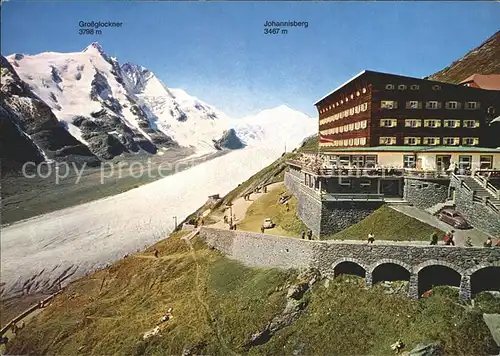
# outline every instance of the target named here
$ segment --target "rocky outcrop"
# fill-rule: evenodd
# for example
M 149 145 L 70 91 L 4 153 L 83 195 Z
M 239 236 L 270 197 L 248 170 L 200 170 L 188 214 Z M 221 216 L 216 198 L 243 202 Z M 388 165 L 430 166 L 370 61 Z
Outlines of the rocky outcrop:
M 30 89 L 26 83 L 21 80 L 6 58 L 1 56 L 1 68 L 0 117 L 1 121 L 0 134 L 4 147 L 2 151 L 2 157 L 9 161 L 13 166 L 27 162 L 39 163 L 45 158 L 61 161 L 70 161 L 79 164 L 98 165 L 99 161 L 84 144 L 75 139 L 56 118 L 49 106 L 37 97 Z
M 219 150 L 226 148 L 227 149 L 240 149 L 245 147 L 245 145 L 240 139 L 237 135 L 235 130 L 231 128 L 231 129 L 224 131 L 224 132 L 221 138 L 217 140 L 213 140 L 214 144 L 214 147 Z
M 320 279 L 320 272 L 314 269 L 306 269 L 298 275 L 296 283 L 290 286 L 288 289 L 286 297 L 286 305 L 281 314 L 275 317 L 260 331 L 251 335 L 250 339 L 244 347 L 247 350 L 254 346 L 261 345 L 269 341 L 274 334 L 280 330 L 292 324 L 300 315 L 307 305 L 307 301 L 303 300 L 304 295 L 312 286 L 316 282 Z

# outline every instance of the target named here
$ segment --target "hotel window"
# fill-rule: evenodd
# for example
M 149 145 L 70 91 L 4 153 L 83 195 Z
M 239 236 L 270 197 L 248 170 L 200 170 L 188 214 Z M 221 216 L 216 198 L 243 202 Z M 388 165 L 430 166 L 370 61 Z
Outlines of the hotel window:
M 460 103 L 456 101 L 450 101 L 446 102 L 446 109 L 460 109 Z
M 458 137 L 444 137 L 443 140 L 443 144 L 446 145 L 459 145 L 460 143 L 460 138 Z
M 354 125 L 355 130 L 359 130 L 360 128 L 360 122 L 355 122 Z
M 441 107 L 441 103 L 437 101 L 430 101 L 426 102 L 426 108 L 429 109 L 439 109 Z
M 487 112 L 488 114 L 493 115 L 495 114 L 495 108 L 493 106 L 489 106 L 491 107 L 488 107 Z
M 340 126 L 339 128 L 339 132 L 342 133 L 344 132 L 344 126 Z
M 363 103 L 361 106 L 361 111 L 363 112 L 367 110 L 368 109 L 368 105 L 367 103 Z
M 354 141 L 351 137 L 351 139 L 349 139 L 349 146 L 353 146 Z
M 349 130 L 349 125 L 345 124 L 347 125 L 344 125 L 344 132 L 348 132 Z
M 485 170 L 489 169 L 493 169 L 493 156 L 491 155 L 481 155 L 480 158 L 480 169 L 485 169 Z
M 440 138 L 438 137 L 424 137 L 423 141 L 424 145 L 436 145 L 440 144 Z
M 346 146 L 348 146 L 348 140 L 346 139 L 343 140 L 343 145 Z
M 480 122 L 477 120 L 464 120 L 464 124 L 463 126 L 467 128 L 475 128 L 480 126 Z
M 406 108 L 409 109 L 417 109 L 421 108 L 420 102 L 418 101 L 407 101 L 406 104 Z
M 406 90 L 407 88 L 407 86 L 403 84 L 399 84 L 401 85 L 398 85 L 398 90 Z
M 357 146 L 359 145 L 359 138 L 355 138 L 354 141 L 354 145 Z
M 364 95 L 367 91 L 367 89 L 365 88 L 364 89 L 363 87 L 362 92 Z
M 396 137 L 380 137 L 379 142 L 382 145 L 395 145 L 396 143 Z
M 441 127 L 441 120 L 431 119 L 426 119 L 428 120 L 424 120 L 424 127 L 428 127 L 433 128 Z
M 365 167 L 368 168 L 373 168 L 376 166 L 377 162 L 377 156 L 375 155 L 368 155 L 364 157 L 365 159 Z
M 346 96 L 345 101 L 348 102 L 349 100 L 348 96 L 347 98 Z
M 351 186 L 351 179 L 349 178 L 339 177 L 339 185 L 349 187 Z
M 360 105 L 358 105 L 354 108 L 355 110 L 355 114 L 361 113 L 360 112 Z
M 394 90 L 395 87 L 394 84 L 386 84 L 385 87 L 386 90 Z
M 349 113 L 350 115 L 354 115 L 355 112 L 354 108 L 350 108 L 352 109 L 349 109 Z
M 470 156 L 460 155 L 459 157 L 458 168 L 461 169 L 470 169 L 472 164 L 472 156 Z
M 405 119 L 405 127 L 421 127 L 421 120 L 419 119 Z
M 354 94 L 351 94 L 350 97 L 350 99 L 354 99 Z
M 353 131 L 354 129 L 354 123 L 350 123 L 352 124 L 349 124 L 349 131 Z
M 365 129 L 367 126 L 367 120 L 362 120 L 364 121 L 361 121 L 360 125 L 361 129 Z
M 356 96 L 360 97 L 358 96 L 360 96 L 360 92 L 358 90 L 356 93 Z
M 340 102 L 340 104 L 343 104 L 344 103 L 342 99 Z
M 411 91 L 412 90 L 418 90 L 419 89 L 419 85 L 414 85 L 416 84 L 410 86 Z
M 404 155 L 403 158 L 403 167 L 406 168 L 416 168 L 416 159 L 415 155 Z
M 474 101 L 470 101 L 466 103 L 466 107 L 464 108 L 471 110 L 473 110 L 479 108 L 479 103 Z
M 475 137 L 464 137 L 462 140 L 463 145 L 471 146 L 474 145 L 478 145 L 479 143 L 479 138 Z
M 435 85 L 432 87 L 433 88 L 431 89 L 436 91 L 441 89 L 441 86 L 439 85 Z
M 397 119 L 381 119 L 380 122 L 380 126 L 383 127 L 396 127 L 397 125 Z
M 460 127 L 460 120 L 444 120 L 444 127 L 452 128 L 456 128 Z
M 393 109 L 397 108 L 397 102 L 395 101 L 381 101 L 381 108 L 386 109 Z
M 420 144 L 421 140 L 420 137 L 405 137 L 404 140 L 404 144 L 407 145 L 416 145 Z

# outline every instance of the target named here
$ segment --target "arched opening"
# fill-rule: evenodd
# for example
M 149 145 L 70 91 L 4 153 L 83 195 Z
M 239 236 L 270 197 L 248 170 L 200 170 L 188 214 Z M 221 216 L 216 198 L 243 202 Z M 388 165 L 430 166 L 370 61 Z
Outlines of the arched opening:
M 364 278 L 366 274 L 366 272 L 364 268 L 358 264 L 354 262 L 349 261 L 345 261 L 337 264 L 334 268 L 334 275 L 337 276 L 345 274 L 358 276 Z
M 451 268 L 447 266 L 441 265 L 431 265 L 423 268 L 418 274 L 418 292 L 420 296 L 425 292 L 431 289 L 436 286 L 442 285 L 459 287 L 461 280 L 461 276 L 458 272 Z
M 471 288 L 471 292 L 472 296 L 484 291 L 500 291 L 500 267 L 491 266 L 483 268 L 473 273 L 470 278 Z
M 410 272 L 405 268 L 400 265 L 392 263 L 383 263 L 378 266 L 373 270 L 372 275 L 372 283 L 375 284 L 379 282 L 386 281 L 410 281 Z

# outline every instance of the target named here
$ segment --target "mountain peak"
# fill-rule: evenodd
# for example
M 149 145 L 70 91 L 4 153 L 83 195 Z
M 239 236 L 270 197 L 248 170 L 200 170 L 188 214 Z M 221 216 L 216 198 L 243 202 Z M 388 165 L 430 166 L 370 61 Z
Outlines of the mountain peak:
M 85 48 L 82 52 L 87 52 L 96 51 L 102 55 L 105 55 L 105 53 L 101 45 L 96 41 L 95 41 Z

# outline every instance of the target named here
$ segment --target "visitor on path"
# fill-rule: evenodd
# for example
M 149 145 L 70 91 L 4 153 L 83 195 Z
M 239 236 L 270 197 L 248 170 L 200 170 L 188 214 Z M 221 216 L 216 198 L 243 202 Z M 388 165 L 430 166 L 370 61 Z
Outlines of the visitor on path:
M 470 236 L 468 236 L 465 241 L 465 246 L 467 247 L 471 247 L 473 246 L 472 241 Z
M 484 247 L 492 247 L 492 241 L 491 237 L 488 237 L 485 243 L 484 242 Z
M 228 223 L 228 219 L 226 215 L 225 214 L 223 220 L 224 218 L 224 223 L 227 224 Z
M 267 186 L 265 186 L 264 189 L 264 193 L 267 193 Z
M 303 230 L 301 233 L 301 238 L 304 239 L 305 239 L 305 233 Z
M 17 334 L 17 329 L 18 331 L 17 324 L 14 322 L 12 322 L 11 325 L 11 330 L 12 334 L 15 334 L 13 335 Z
M 431 236 L 431 240 L 430 245 L 437 245 L 438 243 L 438 235 L 435 231 Z
M 368 242 L 369 244 L 373 244 L 375 240 L 374 235 L 371 231 L 368 236 Z
M 286 206 L 286 210 L 288 213 L 290 209 L 289 208 L 289 204 L 287 201 L 285 205 Z
M 445 245 L 451 245 L 455 246 L 454 237 L 454 230 L 450 230 L 452 231 L 447 232 L 445 236 Z
M 261 227 L 261 233 L 264 233 L 265 229 L 263 225 Z
M 155 258 L 158 258 L 159 254 L 159 251 L 155 248 L 154 250 L 154 254 Z
M 308 230 L 307 237 L 308 235 L 308 240 L 312 240 L 312 230 Z

